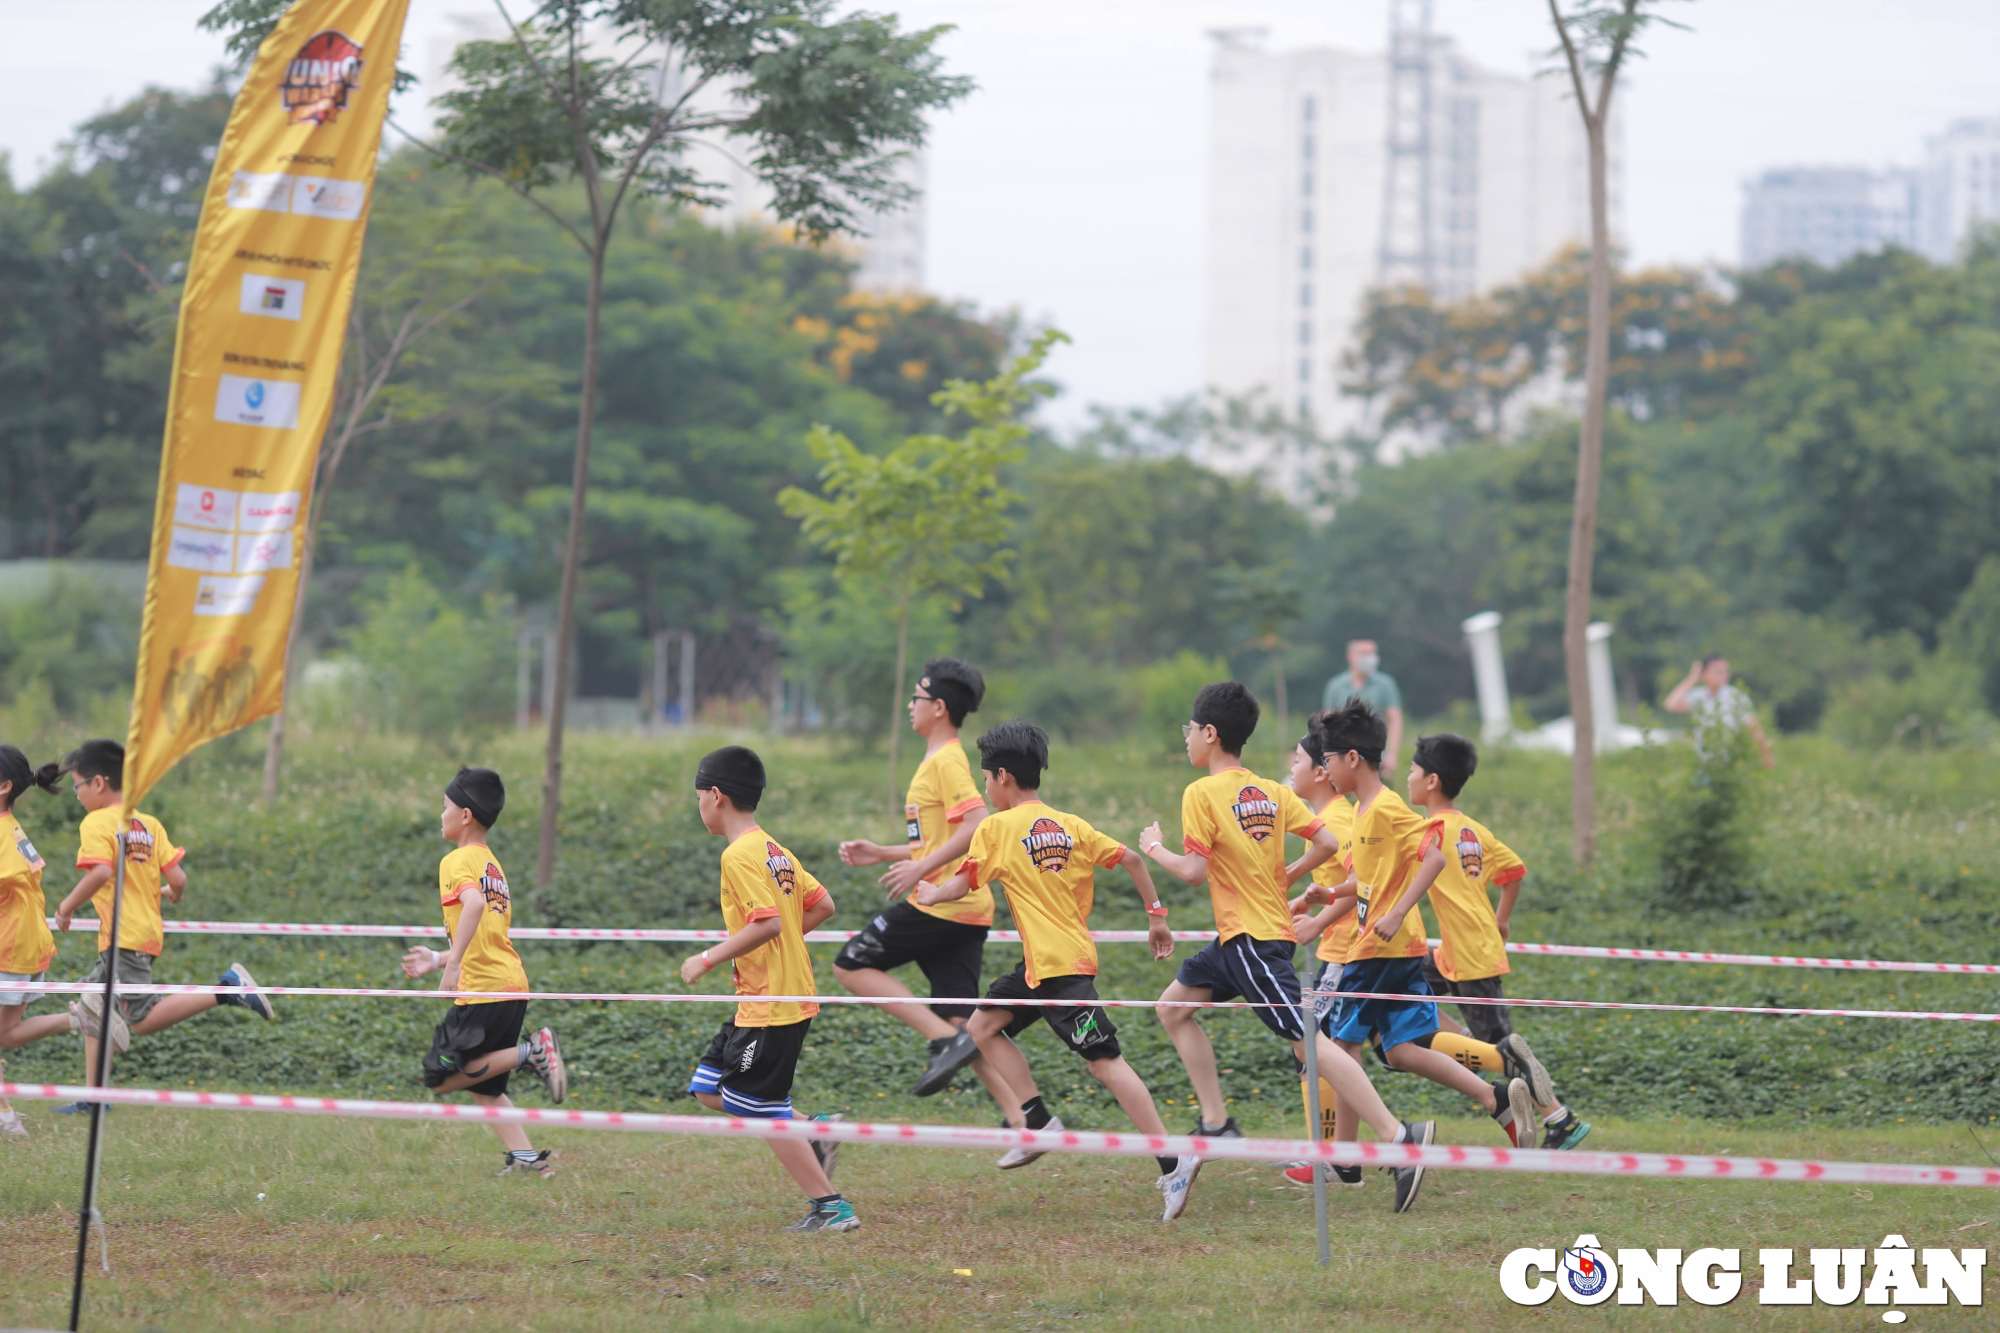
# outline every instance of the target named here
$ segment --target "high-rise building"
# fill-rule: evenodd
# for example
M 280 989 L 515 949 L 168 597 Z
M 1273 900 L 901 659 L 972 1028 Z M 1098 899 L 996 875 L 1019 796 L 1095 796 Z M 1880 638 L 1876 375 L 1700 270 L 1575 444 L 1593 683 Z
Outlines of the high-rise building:
M 1889 245 L 1916 248 L 1919 174 L 1905 169 L 1873 170 L 1854 166 L 1798 167 L 1771 169 L 1745 185 L 1741 219 L 1741 262 L 1745 268 L 1757 268 L 1778 260 L 1802 258 L 1832 267 L 1853 255 Z
M 1917 249 L 1936 262 L 1950 262 L 1973 229 L 2000 221 L 2000 117 L 1957 119 L 1943 133 L 1926 140 L 1925 164 L 1921 170 L 1921 195 Z
M 1482 69 L 1459 55 L 1449 39 L 1424 35 L 1415 50 L 1400 43 L 1397 57 L 1323 49 L 1268 51 L 1255 31 L 1218 32 L 1212 67 L 1204 353 L 1207 386 L 1230 395 L 1259 392 L 1327 435 L 1365 426 L 1363 403 L 1341 394 L 1342 361 L 1368 290 L 1382 280 L 1414 278 L 1410 254 L 1426 253 L 1432 291 L 1445 300 L 1503 284 L 1589 234 L 1587 145 L 1579 116 L 1561 80 L 1512 77 Z M 1232 471 L 1260 473 L 1281 494 L 1298 494 L 1301 470 L 1314 463 L 1276 446 L 1270 457 L 1214 456 L 1207 461 Z M 1421 149 L 1415 176 L 1398 176 L 1401 206 L 1385 205 L 1392 156 L 1400 173 L 1411 171 L 1408 80 L 1421 79 Z M 1618 119 L 1613 112 L 1610 195 L 1614 237 L 1620 214 Z M 1398 124 L 1392 136 L 1391 81 L 1400 75 Z M 1427 237 L 1384 233 L 1406 228 L 1423 216 Z

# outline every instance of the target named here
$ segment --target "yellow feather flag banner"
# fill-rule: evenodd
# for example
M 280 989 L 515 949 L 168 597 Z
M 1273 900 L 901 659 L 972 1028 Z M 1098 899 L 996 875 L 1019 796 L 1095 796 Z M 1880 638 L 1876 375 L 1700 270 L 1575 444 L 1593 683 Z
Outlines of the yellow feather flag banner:
M 185 753 L 210 740 L 274 713 L 282 706 L 287 636 L 299 588 L 300 546 L 321 439 L 329 420 L 408 0 L 303 0 L 291 6 L 262 45 L 233 106 L 204 200 L 180 309 L 125 768 L 124 799 L 133 806 Z

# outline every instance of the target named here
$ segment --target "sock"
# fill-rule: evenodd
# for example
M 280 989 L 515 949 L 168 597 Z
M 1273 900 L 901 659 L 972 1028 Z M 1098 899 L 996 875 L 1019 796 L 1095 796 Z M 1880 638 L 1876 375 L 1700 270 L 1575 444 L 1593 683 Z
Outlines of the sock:
M 1550 1115 L 1545 1117 L 1543 1123 L 1545 1128 L 1559 1128 L 1568 1123 L 1573 1114 L 1568 1108 L 1559 1105 Z
M 844 1201 L 841 1193 L 837 1192 L 822 1198 L 809 1198 L 809 1202 L 816 1210 L 829 1210 L 834 1204 Z
M 1320 1084 L 1321 1122 L 1319 1138 L 1329 1141 L 1335 1137 L 1336 1096 L 1333 1087 L 1322 1077 Z M 1302 1077 L 1301 1083 L 1302 1103 L 1310 1116 L 1310 1101 L 1307 1095 L 1306 1085 Z
M 1463 1066 L 1476 1072 L 1489 1073 L 1504 1072 L 1504 1062 L 1497 1047 L 1461 1034 L 1440 1030 L 1431 1038 L 1430 1049 L 1449 1055 Z
M 1171 1156 L 1157 1156 L 1156 1159 L 1162 1175 L 1169 1174 L 1177 1168 L 1180 1158 Z
M 1410 1126 L 1406 1123 L 1399 1122 L 1398 1128 L 1391 1142 L 1397 1144 L 1405 1143 L 1409 1140 Z
M 1042 1098 L 1038 1095 L 1027 1100 L 1021 1105 L 1026 1127 L 1031 1130 L 1039 1130 L 1045 1127 L 1053 1117 L 1044 1106 Z
M 532 1049 L 532 1040 L 523 1040 L 517 1044 L 515 1050 L 518 1065 L 525 1068 L 529 1066 Z

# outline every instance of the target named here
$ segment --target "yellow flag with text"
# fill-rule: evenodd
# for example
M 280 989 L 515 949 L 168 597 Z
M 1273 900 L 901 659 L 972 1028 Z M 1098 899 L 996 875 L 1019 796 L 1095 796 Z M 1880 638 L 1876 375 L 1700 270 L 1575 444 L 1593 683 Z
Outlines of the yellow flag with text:
M 321 439 L 329 420 L 375 177 L 375 167 L 409 0 L 298 0 L 264 41 L 233 106 L 205 195 L 179 316 L 124 778 L 125 802 L 134 805 L 169 768 L 194 747 L 277 711 L 282 706 L 286 644 L 297 595 L 300 548 Z

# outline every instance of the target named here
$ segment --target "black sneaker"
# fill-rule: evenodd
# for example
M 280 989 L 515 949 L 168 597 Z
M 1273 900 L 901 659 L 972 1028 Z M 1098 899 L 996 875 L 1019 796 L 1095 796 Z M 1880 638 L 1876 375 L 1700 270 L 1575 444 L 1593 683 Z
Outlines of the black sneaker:
M 1515 1077 L 1508 1080 L 1504 1086 L 1489 1082 L 1495 1093 L 1495 1109 L 1491 1114 L 1497 1123 L 1504 1122 L 1503 1127 L 1510 1137 L 1510 1144 L 1515 1147 L 1532 1147 L 1535 1130 L 1535 1121 L 1527 1082 L 1523 1078 Z
M 861 1224 L 850 1203 L 844 1199 L 837 1199 L 833 1203 L 824 1205 L 815 1203 L 804 1219 L 788 1226 L 783 1230 L 805 1232 L 845 1232 L 858 1229 Z
M 1235 1117 L 1231 1116 L 1226 1118 L 1224 1124 L 1218 1128 L 1208 1126 L 1205 1122 L 1198 1118 L 1192 1135 L 1196 1137 L 1223 1138 L 1231 1138 L 1240 1139 L 1244 1137 Z
M 1546 1069 L 1536 1057 L 1523 1038 L 1516 1033 L 1509 1033 L 1496 1045 L 1501 1055 L 1504 1075 L 1509 1079 L 1518 1078 L 1525 1080 L 1532 1098 L 1537 1105 L 1546 1106 L 1553 1104 L 1556 1099 L 1551 1077 Z
M 1565 1118 L 1559 1122 L 1544 1122 L 1544 1136 L 1541 1146 L 1543 1150 L 1570 1150 L 1576 1148 L 1589 1134 L 1593 1127 L 1573 1112 L 1566 1112 Z
M 507 1150 L 504 1154 L 505 1165 L 498 1175 L 504 1176 L 518 1172 L 531 1172 L 545 1178 L 551 1176 L 555 1170 L 552 1149 L 536 1150 Z
M 1331 1167 L 1334 1177 L 1342 1184 L 1348 1186 L 1363 1186 L 1362 1168 L 1357 1165 L 1340 1165 L 1336 1164 Z
M 926 1071 L 913 1087 L 913 1094 L 919 1097 L 932 1096 L 950 1086 L 957 1073 L 979 1055 L 976 1042 L 969 1032 L 961 1031 L 953 1036 L 934 1039 L 929 1042 L 930 1061 Z
M 1394 1180 L 1394 1195 L 1393 1212 L 1399 1214 L 1406 1212 L 1413 1206 L 1425 1174 L 1425 1168 L 1419 1165 L 1392 1169 Z M 1434 1121 L 1404 1122 L 1401 1142 L 1428 1146 L 1434 1140 L 1435 1126 Z

